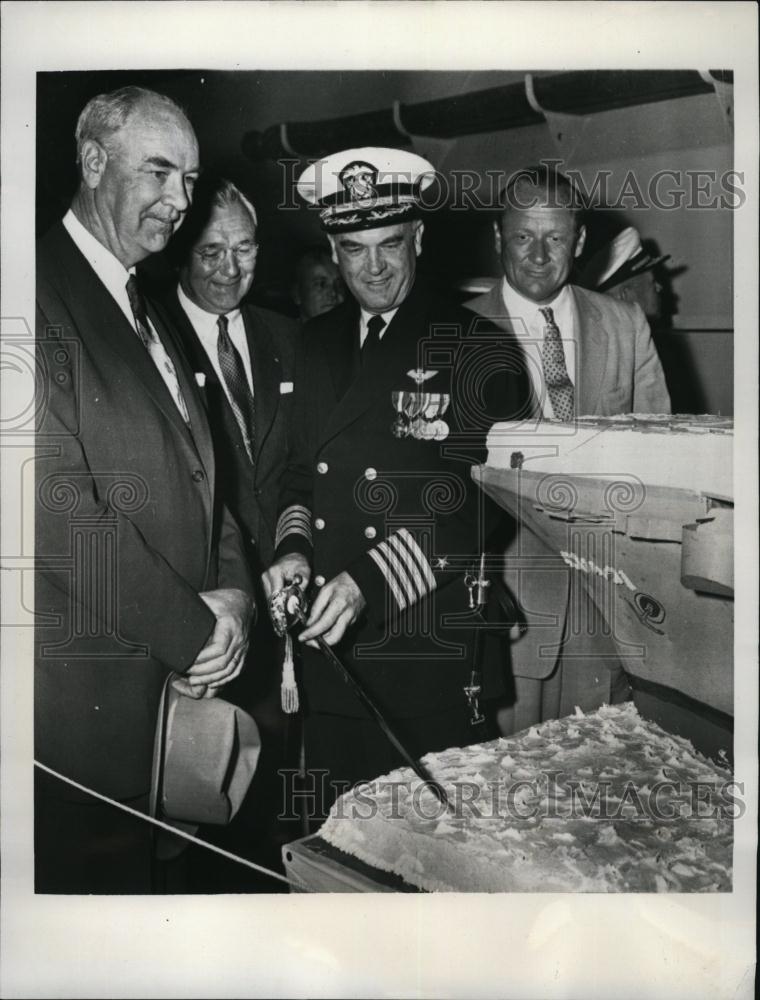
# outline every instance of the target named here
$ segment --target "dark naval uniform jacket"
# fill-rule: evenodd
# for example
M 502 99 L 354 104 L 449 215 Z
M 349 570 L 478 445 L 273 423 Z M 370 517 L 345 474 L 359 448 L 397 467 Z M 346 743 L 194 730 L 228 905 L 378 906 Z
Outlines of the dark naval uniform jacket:
M 355 580 L 368 604 L 364 614 L 347 632 L 336 651 L 351 660 L 364 685 L 383 710 L 399 718 L 437 714 L 467 704 L 463 690 L 473 665 L 475 631 L 465 575 L 475 574 L 492 525 L 501 515 L 471 482 L 471 466 L 483 460 L 485 433 L 494 421 L 510 415 L 509 388 L 504 365 L 492 362 L 498 353 L 493 331 L 479 339 L 472 329 L 482 320 L 434 295 L 418 281 L 384 331 L 382 340 L 362 363 L 359 347 L 360 311 L 355 302 L 348 302 L 306 324 L 297 367 L 294 418 L 296 449 L 285 476 L 277 536 L 277 556 L 299 551 L 312 560 L 312 582 L 317 588 L 345 569 Z M 361 717 L 363 710 L 353 693 L 319 652 L 304 646 L 304 681 L 309 711 Z M 483 697 L 496 696 L 503 691 L 504 650 L 499 635 L 484 637 L 482 653 Z M 423 404 L 428 418 L 420 420 L 446 437 L 396 436 Z M 437 399 L 449 400 L 446 411 L 438 414 Z

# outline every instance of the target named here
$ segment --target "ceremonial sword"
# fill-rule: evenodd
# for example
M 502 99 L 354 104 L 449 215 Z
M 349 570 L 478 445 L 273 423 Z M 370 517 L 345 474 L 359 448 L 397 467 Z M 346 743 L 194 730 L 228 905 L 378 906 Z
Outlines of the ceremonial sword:
M 436 797 L 447 809 L 452 809 L 444 787 L 433 778 L 425 766 L 412 755 L 395 733 L 353 670 L 344 663 L 327 643 L 322 636 L 316 636 L 316 641 L 320 650 L 349 684 L 386 737 L 413 771 L 431 790 Z M 270 597 L 270 611 L 274 628 L 278 635 L 284 635 L 296 622 L 306 626 L 306 617 L 303 605 L 303 592 L 300 587 L 301 580 L 296 576 L 290 585 Z

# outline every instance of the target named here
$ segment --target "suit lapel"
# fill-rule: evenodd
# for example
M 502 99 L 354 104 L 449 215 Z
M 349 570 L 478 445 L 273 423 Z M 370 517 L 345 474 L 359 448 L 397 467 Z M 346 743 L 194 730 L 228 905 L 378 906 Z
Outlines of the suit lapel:
M 512 320 L 506 313 L 506 307 L 501 292 L 502 284 L 500 279 L 496 279 L 495 283 L 489 291 L 467 303 L 467 308 L 490 320 L 508 335 L 507 345 L 509 353 L 509 376 L 514 380 L 516 401 L 515 409 L 516 419 L 541 416 L 539 401 L 536 397 L 528 371 L 528 364 L 525 352 L 515 332 Z
M 340 402 L 349 389 L 358 368 L 360 311 L 354 300 L 336 309 L 335 323 L 330 328 L 329 336 L 325 339 L 324 354 L 330 374 L 336 402 Z
M 77 288 L 86 288 L 86 294 L 76 295 L 76 309 L 82 313 L 85 327 L 97 332 L 97 336 L 104 340 L 132 372 L 143 391 L 148 393 L 189 447 L 193 448 L 193 439 L 168 389 L 150 356 L 122 311 L 64 228 L 60 224 L 61 259 L 69 269 L 72 282 Z M 168 350 L 174 363 L 176 350 Z M 148 302 L 149 314 L 152 318 L 150 304 Z
M 186 425 L 168 391 L 166 391 L 171 407 L 169 414 L 173 420 L 178 419 L 181 431 L 190 439 L 206 472 L 209 486 L 209 502 L 213 494 L 214 472 L 213 446 L 206 414 L 195 381 L 192 367 L 185 352 L 176 340 L 172 330 L 171 321 L 159 306 L 149 300 L 147 301 L 148 314 L 162 341 L 174 365 L 181 391 L 184 397 L 190 419 L 190 430 Z
M 602 314 L 582 290 L 574 286 L 570 286 L 574 311 L 574 327 L 577 346 L 576 368 L 578 389 L 576 403 L 576 414 L 581 415 L 593 415 L 598 409 L 607 367 L 609 345 L 607 334 L 602 325 Z
M 272 427 L 279 402 L 279 396 L 281 368 L 267 325 L 260 315 L 251 306 L 243 306 L 242 313 L 251 362 L 254 393 L 254 455 L 256 464 L 263 445 Z

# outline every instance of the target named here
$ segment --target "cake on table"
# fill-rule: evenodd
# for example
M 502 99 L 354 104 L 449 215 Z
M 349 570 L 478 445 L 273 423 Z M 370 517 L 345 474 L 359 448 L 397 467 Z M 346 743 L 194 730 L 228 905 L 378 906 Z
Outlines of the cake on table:
M 445 787 L 450 801 L 448 811 L 410 769 L 403 768 L 353 789 L 336 801 L 319 835 L 332 846 L 381 871 L 396 873 L 412 886 L 429 891 L 494 892 L 578 891 L 585 892 L 707 892 L 732 891 L 732 822 L 741 808 L 729 768 L 699 755 L 687 740 L 672 736 L 643 718 L 630 703 L 543 723 L 515 736 L 429 754 L 423 759 L 433 777 Z

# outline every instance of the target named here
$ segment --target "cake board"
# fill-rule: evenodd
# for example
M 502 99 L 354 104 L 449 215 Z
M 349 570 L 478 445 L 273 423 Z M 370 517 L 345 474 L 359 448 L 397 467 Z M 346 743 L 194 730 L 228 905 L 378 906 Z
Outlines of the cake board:
M 286 876 L 291 881 L 291 893 L 304 893 L 405 892 L 414 893 L 424 891 L 412 886 L 396 875 L 376 869 L 332 846 L 316 833 L 286 844 L 282 850 Z

